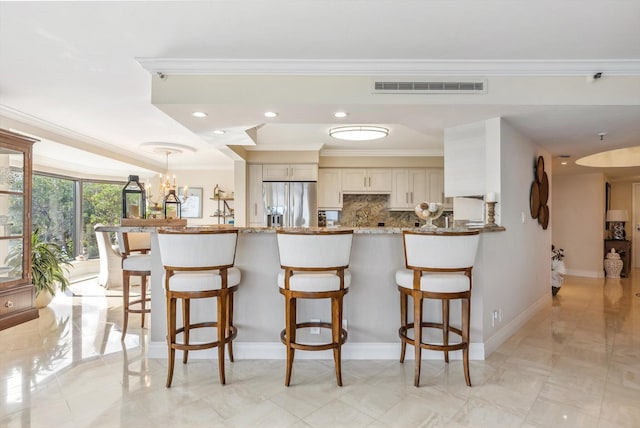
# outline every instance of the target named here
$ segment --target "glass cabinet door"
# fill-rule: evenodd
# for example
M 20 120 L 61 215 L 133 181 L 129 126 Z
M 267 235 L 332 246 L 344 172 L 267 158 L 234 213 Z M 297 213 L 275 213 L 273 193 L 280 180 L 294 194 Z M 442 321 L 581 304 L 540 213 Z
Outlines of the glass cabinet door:
M 0 285 L 13 282 L 24 278 L 24 261 L 23 252 L 25 235 L 24 234 L 24 153 L 6 148 L 0 148 Z

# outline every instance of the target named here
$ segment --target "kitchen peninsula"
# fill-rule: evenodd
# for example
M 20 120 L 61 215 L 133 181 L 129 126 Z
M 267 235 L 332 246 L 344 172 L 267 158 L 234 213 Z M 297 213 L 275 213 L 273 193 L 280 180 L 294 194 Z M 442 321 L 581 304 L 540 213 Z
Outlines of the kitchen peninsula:
M 349 294 L 345 298 L 344 317 L 349 336 L 343 352 L 344 359 L 395 359 L 399 357 L 400 342 L 397 333 L 400 319 L 399 308 L 399 297 L 395 281 L 395 271 L 404 266 L 402 228 L 381 228 L 355 228 L 350 267 L 352 282 Z M 277 248 L 275 228 L 240 228 L 235 265 L 241 270 L 242 278 L 234 303 L 234 322 L 238 329 L 238 336 L 234 343 L 234 355 L 239 359 L 285 358 L 285 350 L 280 341 L 280 333 L 284 325 L 284 303 L 276 284 L 276 278 L 280 268 Z M 470 355 L 472 359 L 483 359 L 496 347 L 483 342 L 483 323 L 490 322 L 487 318 L 489 309 L 485 308 L 483 295 L 492 285 L 492 276 L 498 273 L 493 270 L 491 256 L 494 248 L 499 245 L 500 232 L 505 228 L 483 229 L 473 274 L 473 288 L 471 316 L 471 340 Z M 152 310 L 151 315 L 149 357 L 166 358 L 166 330 L 165 303 L 162 280 L 163 268 L 159 257 L 153 257 L 151 282 Z M 330 320 L 330 308 L 327 302 L 321 300 L 299 302 L 298 319 Z M 159 254 L 156 227 L 136 227 L 102 226 L 97 230 L 112 232 L 152 232 L 152 254 Z M 198 313 L 207 313 L 212 301 L 192 302 L 192 319 L 198 321 Z M 331 358 L 330 350 L 325 353 L 300 353 L 301 358 Z M 425 302 L 425 312 L 440 313 L 435 302 Z M 319 342 L 325 339 L 323 331 L 320 335 L 308 335 L 304 338 L 310 342 Z M 459 319 L 459 306 L 451 307 L 453 324 Z M 206 358 L 215 358 L 215 352 L 197 353 Z M 449 233 L 458 229 L 436 229 L 436 233 Z M 192 340 L 199 341 L 194 331 Z M 434 353 L 435 358 L 441 358 L 441 353 Z M 197 332 L 207 335 L 211 332 Z

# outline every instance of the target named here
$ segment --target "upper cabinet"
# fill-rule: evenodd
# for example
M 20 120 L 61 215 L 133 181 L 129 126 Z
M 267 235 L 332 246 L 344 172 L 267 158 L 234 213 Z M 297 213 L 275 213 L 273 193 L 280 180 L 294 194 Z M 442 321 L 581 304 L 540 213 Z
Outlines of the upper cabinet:
M 317 164 L 264 164 L 262 167 L 262 181 L 318 181 L 318 168 Z
M 336 209 L 338 210 L 342 209 L 342 173 L 341 169 L 335 168 L 323 168 L 319 170 L 318 177 L 318 208 L 328 210 Z
M 391 193 L 392 189 L 392 170 L 389 168 L 378 168 L 370 169 L 358 168 L 348 169 L 342 169 L 342 188 L 343 192 L 383 193 Z
M 0 260 L 4 261 L 0 267 L 0 330 L 37 318 L 38 311 L 34 306 L 34 287 L 31 281 L 31 224 L 32 146 L 35 140 L 8 131 L 0 130 Z
M 390 200 L 389 207 L 392 210 L 412 210 L 418 204 L 422 202 L 436 202 L 443 203 L 446 209 L 451 207 L 451 198 L 444 199 L 444 173 L 442 168 L 397 168 L 393 170 L 393 189 Z
M 424 168 L 398 168 L 393 170 L 393 188 L 390 200 L 390 209 L 413 209 L 419 202 L 430 202 L 429 185 L 427 170 Z

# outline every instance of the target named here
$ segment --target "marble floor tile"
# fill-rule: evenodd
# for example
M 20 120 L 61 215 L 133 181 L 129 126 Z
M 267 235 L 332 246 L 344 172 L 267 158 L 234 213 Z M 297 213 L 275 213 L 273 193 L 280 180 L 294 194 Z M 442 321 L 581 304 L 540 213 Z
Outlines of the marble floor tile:
M 343 360 L 343 387 L 336 387 L 333 360 L 295 360 L 291 387 L 284 387 L 285 363 L 279 360 L 242 360 L 226 364 L 227 385 L 220 385 L 216 361 L 194 359 L 185 365 L 177 361 L 172 388 L 165 388 L 167 361 L 147 358 L 148 331 L 140 328 L 140 317 L 132 316 L 125 341 L 121 343 L 122 298 L 96 293 L 87 296 L 57 295 L 50 306 L 40 311 L 40 318 L 0 332 L 0 428 L 179 427 L 407 427 L 638 427 L 640 419 L 640 302 L 640 271 L 633 272 L 631 278 L 619 280 L 568 277 L 559 294 L 484 361 L 470 361 L 472 388 L 466 387 L 461 361 L 423 360 L 420 388 L 413 387 L 414 362 Z

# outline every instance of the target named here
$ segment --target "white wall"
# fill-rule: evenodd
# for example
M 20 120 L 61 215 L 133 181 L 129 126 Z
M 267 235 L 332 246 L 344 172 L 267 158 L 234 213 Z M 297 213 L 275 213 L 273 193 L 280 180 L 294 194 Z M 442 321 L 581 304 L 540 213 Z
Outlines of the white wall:
M 532 168 L 538 156 L 543 155 L 550 166 L 550 156 L 532 141 L 524 137 L 501 118 L 495 118 L 486 121 L 448 130 L 445 134 L 445 174 L 449 167 L 458 168 L 458 175 L 473 177 L 474 183 L 458 178 L 453 177 L 458 193 L 469 195 L 497 192 L 499 196 L 498 210 L 500 214 L 499 224 L 505 227 L 507 231 L 483 234 L 474 270 L 473 309 L 481 313 L 472 313 L 472 323 L 480 323 L 472 328 L 472 332 L 478 331 L 485 346 L 484 352 L 487 356 L 516 331 L 523 324 L 551 299 L 550 264 L 551 226 L 545 231 L 529 216 L 529 190 L 534 177 Z M 472 142 L 473 150 L 448 150 L 449 142 L 448 136 L 453 136 L 452 143 L 459 147 L 460 141 Z M 503 320 L 492 325 L 493 310 L 501 312 Z M 474 163 L 474 156 L 476 162 L 484 165 L 469 172 L 463 166 Z M 459 159 L 448 159 L 454 152 Z M 450 184 L 445 181 L 445 189 Z M 451 179 L 450 173 L 445 179 Z
M 486 269 L 480 274 L 491 277 L 478 282 L 492 285 L 482 290 L 483 304 L 483 337 L 485 344 L 485 352 L 488 356 L 496 347 L 510 336 L 543 306 L 548 304 L 551 298 L 551 262 L 550 258 L 552 215 L 548 229 L 544 230 L 529 214 L 529 196 L 531 184 L 534 178 L 533 167 L 538 156 L 542 155 L 546 159 L 545 165 L 551 165 L 551 156 L 534 143 L 520 134 L 503 119 L 492 119 L 489 125 L 493 127 L 492 134 L 499 132 L 500 148 L 500 189 L 501 225 L 506 228 L 506 232 L 487 234 L 483 238 L 481 251 L 482 262 Z M 501 310 L 503 319 L 492 327 L 492 314 L 494 310 Z M 551 177 L 551 171 L 547 169 L 547 174 Z
M 550 214 L 554 225 L 553 236 L 553 244 L 559 248 L 563 248 L 565 255 L 564 259 L 568 274 L 580 276 L 600 278 L 604 276 L 603 269 L 604 248 L 603 250 L 605 205 L 605 179 L 603 174 L 599 173 L 568 176 L 558 176 L 553 178 L 552 193 L 553 209 Z

